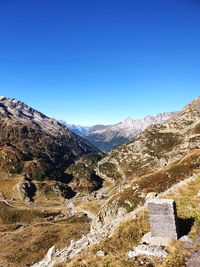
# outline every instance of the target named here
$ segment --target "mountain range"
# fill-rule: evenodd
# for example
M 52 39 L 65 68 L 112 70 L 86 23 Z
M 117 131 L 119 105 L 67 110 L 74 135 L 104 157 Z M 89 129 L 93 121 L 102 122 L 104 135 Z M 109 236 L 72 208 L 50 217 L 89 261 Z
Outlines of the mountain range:
M 133 119 L 129 117 L 125 118 L 122 122 L 112 125 L 98 125 L 87 127 L 72 125 L 68 124 L 64 121 L 60 121 L 65 127 L 71 130 L 71 131 L 87 140 L 92 144 L 103 152 L 107 152 L 114 148 L 115 148 L 134 139 L 143 131 L 149 126 L 154 124 L 158 124 L 162 123 L 172 117 L 177 113 L 175 112 L 163 112 L 165 113 L 160 113 L 156 116 L 152 116 L 148 115 L 141 119 Z
M 57 250 L 51 256 L 54 263 L 63 266 L 93 266 L 94 258 L 102 267 L 104 258 L 100 259 L 93 253 L 103 249 L 112 266 L 123 266 L 126 261 L 131 267 L 133 263 L 127 257 L 128 250 L 139 241 L 145 229 L 141 229 L 148 219 L 143 211 L 141 218 L 136 216 L 136 221 L 125 222 L 124 217 L 134 219 L 132 213 L 143 205 L 150 195 L 154 197 L 160 193 L 164 192 L 179 182 L 189 178 L 199 174 L 200 164 L 200 96 L 177 113 L 163 113 L 154 117 L 148 116 L 141 120 L 125 119 L 122 123 L 106 126 L 99 125 L 89 128 L 64 125 L 18 100 L 0 96 L 0 233 L 3 238 L 0 239 L 0 266 L 11 267 L 20 267 L 31 266 L 42 259 L 50 248 L 55 245 Z M 107 144 L 100 149 L 106 151 L 110 139 L 112 150 L 106 153 L 102 153 L 89 141 L 78 135 L 81 131 L 86 136 L 90 131 L 96 136 L 104 136 L 102 140 L 106 140 Z M 191 189 L 195 189 L 195 201 L 198 200 L 199 188 L 196 181 Z M 194 210 L 193 199 L 192 204 L 188 209 L 184 209 L 184 214 Z M 55 266 L 46 264 L 44 260 L 33 266 Z M 118 226 L 119 235 L 113 240 L 113 232 Z M 123 142 L 118 146 L 118 136 L 123 136 Z M 191 213 L 192 218 L 199 218 L 199 213 Z M 91 248 L 93 244 L 97 245 L 94 250 L 86 249 L 89 245 Z M 191 195 L 185 201 L 183 195 L 181 201 L 189 203 Z M 200 231 L 196 223 L 193 229 Z M 78 131 L 73 134 L 70 127 Z M 79 258 L 75 256 L 83 250 Z M 112 251 L 116 248 L 116 256 Z M 118 256 L 122 249 L 123 253 Z M 179 201 L 178 208 L 180 213 Z
M 153 124 L 146 128 L 135 138 L 129 142 L 117 147 L 106 153 L 93 166 L 97 175 L 103 179 L 102 187 L 89 195 L 76 196 L 71 201 L 77 208 L 87 214 L 91 221 L 91 227 L 89 232 L 78 240 L 72 242 L 61 250 L 57 250 L 50 261 L 52 265 L 61 262 L 63 267 L 92 266 L 95 261 L 99 267 L 109 262 L 109 266 L 141 266 L 141 262 L 145 266 L 185 266 L 186 257 L 192 256 L 193 250 L 189 251 L 186 243 L 185 248 L 188 254 L 183 254 L 182 241 L 177 240 L 176 244 L 170 242 L 171 251 L 169 247 L 165 248 L 169 254 L 165 261 L 157 259 L 153 259 L 146 254 L 132 259 L 128 259 L 128 251 L 139 243 L 144 234 L 149 231 L 148 218 L 145 204 L 148 199 L 157 197 L 174 198 L 179 195 L 177 203 L 178 213 L 182 217 L 178 220 L 186 223 L 180 225 L 185 239 L 190 238 L 193 248 L 199 243 L 199 192 L 200 184 L 199 180 L 200 160 L 200 96 L 161 124 Z M 80 180 L 82 176 L 80 169 L 90 166 L 81 158 L 66 170 L 74 176 L 80 171 L 75 180 Z M 45 266 L 45 258 L 33 267 L 48 266 L 49 261 Z M 186 224 L 189 230 L 185 232 Z M 189 228 L 189 221 L 193 222 Z M 97 252 L 104 256 L 99 257 Z
M 15 175 L 21 176 L 21 179 L 17 179 L 19 184 L 25 180 L 25 184 L 31 181 L 32 187 L 36 188 L 32 181 L 36 180 L 38 181 L 51 180 L 61 182 L 65 184 L 71 180 L 70 176 L 65 173 L 66 169 L 79 158 L 83 155 L 99 152 L 98 150 L 82 138 L 75 135 L 54 119 L 52 119 L 39 112 L 18 100 L 4 97 L 0 97 L 0 176 L 0 180 L 12 180 Z M 66 188 L 66 194 L 67 194 L 69 187 L 62 187 L 64 192 Z
M 134 140 L 115 149 L 108 153 L 102 164 L 102 169 L 106 170 L 107 175 L 111 177 L 116 176 L 120 176 L 119 171 L 119 165 L 128 180 L 134 177 L 140 176 L 150 173 L 154 170 L 165 167 L 170 164 L 181 159 L 181 158 L 192 150 L 199 149 L 200 145 L 200 97 L 197 98 L 178 112 L 172 118 L 161 124 L 152 125 L 145 130 Z M 109 162 L 109 168 L 103 168 L 103 164 L 107 165 Z

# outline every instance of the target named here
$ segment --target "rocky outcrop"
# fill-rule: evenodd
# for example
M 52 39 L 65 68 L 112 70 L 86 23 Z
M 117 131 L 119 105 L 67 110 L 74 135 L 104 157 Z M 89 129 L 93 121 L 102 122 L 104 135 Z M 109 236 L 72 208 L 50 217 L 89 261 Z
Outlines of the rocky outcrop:
M 18 194 L 20 199 L 28 205 L 30 205 L 33 201 L 34 196 L 36 192 L 36 187 L 33 182 L 29 180 L 24 177 L 18 185 L 17 183 Z
M 110 208 L 113 209 L 109 211 L 105 207 L 103 213 L 100 212 L 100 218 L 94 218 L 91 225 L 92 225 L 90 233 L 86 235 L 83 235 L 81 239 L 77 240 L 76 241 L 72 240 L 70 246 L 64 248 L 60 250 L 56 250 L 56 251 L 51 261 L 47 261 L 46 257 L 39 262 L 34 264 L 32 267 L 53 267 L 60 263 L 66 262 L 74 257 L 78 254 L 83 250 L 99 242 L 104 238 L 111 236 L 118 226 L 123 223 L 130 219 L 134 219 L 138 213 L 145 210 L 147 206 L 146 202 L 143 206 L 140 206 L 133 210 L 132 212 L 124 214 L 124 212 L 118 216 L 110 217 L 111 214 L 117 215 L 116 207 Z M 138 247 L 133 249 L 130 253 L 129 257 L 134 257 L 138 255 L 144 254 L 152 256 L 156 256 L 163 257 L 167 256 L 167 252 L 163 249 L 155 248 L 155 246 L 151 247 L 142 244 Z M 180 187 L 184 186 L 197 178 L 196 176 L 192 176 L 179 183 L 174 185 L 172 189 L 162 193 L 161 196 L 166 196 L 169 194 L 176 192 Z M 108 217 L 110 220 L 109 222 L 107 221 Z M 74 207 L 71 208 L 74 210 Z M 105 217 L 102 215 L 105 214 Z
M 106 203 L 101 209 L 98 215 L 95 220 L 92 221 L 91 227 L 91 231 L 95 232 L 96 230 L 97 232 L 99 231 L 104 227 L 107 225 L 108 225 L 113 221 L 122 219 L 127 212 L 125 208 L 119 207 L 116 202 L 111 204 L 110 205 Z
M 161 247 L 150 246 L 146 245 L 140 245 L 136 247 L 129 251 L 128 255 L 131 259 L 132 258 L 142 255 L 157 257 L 164 258 L 168 256 L 168 254 L 166 250 Z

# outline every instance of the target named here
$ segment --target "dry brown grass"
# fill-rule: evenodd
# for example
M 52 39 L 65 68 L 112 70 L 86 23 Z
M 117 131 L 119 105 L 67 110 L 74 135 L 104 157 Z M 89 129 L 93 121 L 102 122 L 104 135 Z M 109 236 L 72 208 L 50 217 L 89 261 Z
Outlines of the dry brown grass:
M 117 202 L 118 207 L 120 207 L 124 208 L 129 212 L 135 209 L 139 204 L 142 205 L 144 201 L 145 200 L 141 197 L 140 196 L 138 192 L 135 192 L 135 189 L 133 189 L 130 187 L 125 189 L 122 191 L 123 192 L 117 193 L 111 197 L 107 203 L 108 204 L 116 203 Z
M 188 177 L 193 174 L 196 169 L 197 173 L 200 167 L 200 150 L 198 149 L 189 153 L 180 160 L 155 172 L 149 174 L 139 178 L 137 182 L 140 187 L 140 189 L 144 191 L 145 192 L 152 192 L 150 191 L 162 192 L 169 188 L 174 184 Z
M 139 214 L 135 220 L 128 221 L 124 224 L 117 228 L 112 237 L 101 241 L 98 245 L 95 245 L 87 250 L 82 252 L 82 253 L 69 263 L 61 265 L 59 266 L 72 267 L 123 267 L 121 266 L 128 267 L 132 267 L 133 265 L 132 261 L 127 257 L 127 253 L 134 245 L 138 243 L 144 233 L 145 233 L 149 230 L 149 226 L 147 218 L 147 214 L 148 213 L 144 212 Z M 102 258 L 98 257 L 95 255 L 98 250 L 102 250 L 105 252 L 106 256 Z
M 12 176 L 12 178 L 3 180 L 0 180 L 0 191 L 6 199 L 17 198 L 16 193 L 14 193 L 13 189 L 16 185 L 18 183 L 21 181 L 21 176 Z
M 95 200 L 90 201 L 86 202 L 81 205 L 80 204 L 80 208 L 82 208 L 86 210 L 91 212 L 92 214 L 97 215 L 100 210 L 101 206 L 101 205 L 100 201 L 95 199 Z
M 130 220 L 123 224 L 117 229 L 112 237 L 101 241 L 100 243 L 84 251 L 68 263 L 60 265 L 58 266 L 67 267 L 131 267 L 144 266 L 167 267 L 181 267 L 185 266 L 185 260 L 192 252 L 196 246 L 195 242 L 193 249 L 186 249 L 181 245 L 180 241 L 175 241 L 168 246 L 169 255 L 163 262 L 156 258 L 148 259 L 144 257 L 139 257 L 133 261 L 130 260 L 127 255 L 128 251 L 140 241 L 144 233 L 148 232 L 149 228 L 148 221 L 148 214 L 145 212 L 140 212 L 135 220 Z M 194 218 L 194 223 L 188 235 L 195 241 L 200 231 L 200 196 L 196 196 L 200 188 L 200 175 L 196 180 L 181 188 L 175 193 L 164 197 L 175 199 L 177 204 L 178 216 L 182 218 Z M 107 256 L 100 258 L 95 255 L 98 250 L 103 250 Z
M 54 245 L 59 248 L 69 245 L 71 239 L 77 239 L 89 231 L 89 225 L 88 220 L 84 217 L 78 217 L 80 218 L 73 217 L 73 218 L 60 221 L 55 223 L 51 222 L 42 222 L 36 223 L 10 231 L 5 231 L 0 233 L 0 266 L 9 267 L 20 267 L 29 266 L 33 263 L 38 261 L 44 257 L 50 247 Z

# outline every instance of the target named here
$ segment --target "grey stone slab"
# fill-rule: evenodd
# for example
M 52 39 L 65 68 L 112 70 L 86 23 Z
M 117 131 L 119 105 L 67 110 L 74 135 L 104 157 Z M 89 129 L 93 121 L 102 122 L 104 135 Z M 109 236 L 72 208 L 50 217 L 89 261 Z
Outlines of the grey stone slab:
M 177 217 L 176 204 L 174 200 L 170 199 L 154 199 L 148 201 L 149 216 L 151 229 L 151 236 L 154 237 L 160 237 L 178 239 L 179 234 L 178 231 L 178 224 Z
M 136 247 L 135 247 L 127 253 L 130 258 L 138 257 L 136 256 L 143 255 L 157 257 L 164 258 L 168 256 L 168 254 L 165 249 L 159 247 L 153 246 L 144 245 L 140 245 Z
M 168 237 L 152 237 L 151 232 L 148 232 L 148 233 L 144 235 L 141 241 L 141 244 L 144 244 L 152 246 L 162 246 L 166 247 L 170 243 L 172 239 Z

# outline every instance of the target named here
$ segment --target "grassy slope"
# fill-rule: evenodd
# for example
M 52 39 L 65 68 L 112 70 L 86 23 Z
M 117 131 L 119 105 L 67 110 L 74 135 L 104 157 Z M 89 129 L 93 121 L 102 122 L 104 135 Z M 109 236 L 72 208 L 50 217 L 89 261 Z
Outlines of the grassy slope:
M 55 244 L 57 248 L 69 245 L 71 239 L 77 239 L 89 231 L 89 225 L 88 220 L 85 216 L 81 217 L 72 217 L 68 219 L 64 218 L 57 221 L 53 220 L 53 217 L 61 215 L 59 209 L 52 211 L 36 209 L 32 209 L 24 207 L 18 208 L 8 206 L 1 201 L 0 206 L 0 266 L 9 267 L 18 266 L 16 267 L 28 266 L 44 257 L 49 248 Z
M 194 245 L 193 249 L 184 249 L 179 241 L 175 242 L 168 247 L 169 255 L 164 262 L 160 262 L 156 259 L 151 260 L 140 257 L 133 262 L 127 257 L 127 252 L 140 241 L 143 234 L 149 231 L 148 218 L 147 212 L 142 212 L 134 219 L 126 222 L 117 229 L 112 237 L 105 240 L 83 252 L 70 262 L 61 266 L 68 267 L 127 267 L 148 266 L 171 267 L 179 267 L 184 266 L 185 258 L 190 255 L 195 248 L 197 244 Z M 178 216 L 182 218 L 189 218 L 194 219 L 194 223 L 188 235 L 195 241 L 200 230 L 200 196 L 197 196 L 198 192 L 200 189 L 200 175 L 196 180 L 181 188 L 175 193 L 166 197 L 168 198 L 172 198 L 176 200 L 178 212 Z M 106 256 L 102 258 L 95 256 L 95 252 L 102 249 L 106 254 Z M 141 261 L 143 261 L 143 265 L 141 265 Z

